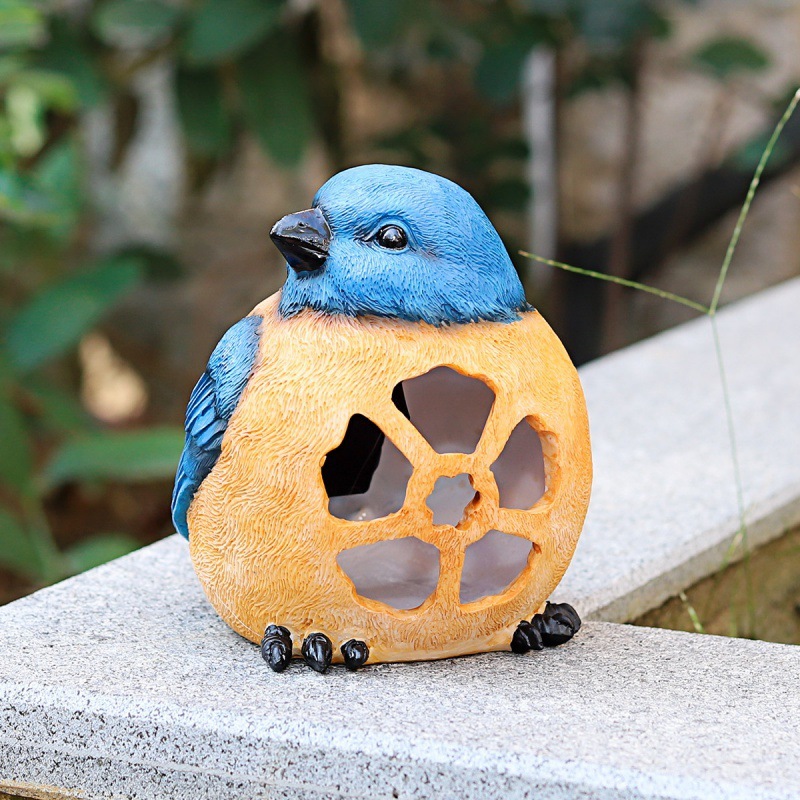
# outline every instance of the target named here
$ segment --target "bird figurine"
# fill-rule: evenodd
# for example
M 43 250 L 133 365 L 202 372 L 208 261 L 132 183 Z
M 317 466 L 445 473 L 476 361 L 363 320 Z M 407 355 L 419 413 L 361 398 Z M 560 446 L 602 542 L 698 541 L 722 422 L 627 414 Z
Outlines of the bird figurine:
M 488 651 L 526 652 L 567 642 L 581 626 L 572 606 L 547 602 L 572 558 L 588 506 L 592 472 L 587 416 L 578 375 L 557 336 L 529 303 L 500 236 L 475 200 L 463 188 L 440 176 L 402 166 L 366 165 L 341 171 L 320 187 L 310 209 L 282 217 L 271 230 L 271 239 L 286 259 L 286 283 L 224 334 L 190 396 L 186 416 L 186 438 L 175 481 L 171 510 L 175 527 L 188 541 L 194 568 L 211 605 L 236 632 L 259 645 L 269 667 L 281 673 L 295 656 L 320 673 L 336 662 L 354 670 L 368 663 L 435 659 Z

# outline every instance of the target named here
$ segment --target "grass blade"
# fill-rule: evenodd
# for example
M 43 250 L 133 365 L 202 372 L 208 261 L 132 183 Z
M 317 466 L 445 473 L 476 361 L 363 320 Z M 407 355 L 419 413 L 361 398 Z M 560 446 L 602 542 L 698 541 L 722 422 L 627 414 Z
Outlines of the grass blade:
M 701 634 L 706 633 L 703 625 L 696 610 L 689 600 L 684 590 L 679 592 L 679 597 L 686 610 L 694 628 L 695 632 Z
M 682 296 L 640 283 L 598 271 L 581 268 L 523 251 L 519 251 L 522 256 L 562 270 L 642 291 L 696 310 L 709 317 L 712 330 L 716 359 L 724 400 L 724 408 L 734 474 L 739 527 L 725 555 L 721 569 L 725 569 L 732 559 L 737 548 L 741 545 L 745 570 L 745 590 L 751 636 L 755 629 L 752 577 L 749 570 L 749 547 L 742 471 L 740 464 L 734 418 L 728 382 L 716 318 L 716 314 L 728 272 L 744 226 L 766 165 L 783 130 L 800 102 L 800 89 L 798 89 L 774 129 L 760 158 L 749 187 L 721 266 L 710 305 L 706 306 Z M 684 592 L 680 592 L 679 597 L 685 606 L 696 631 L 702 633 L 704 628 L 697 612 Z M 800 189 L 794 188 L 792 192 L 800 197 Z
M 771 136 L 761 156 L 748 189 L 745 201 L 740 211 L 735 228 L 727 249 L 715 288 L 713 296 L 708 312 L 712 316 L 716 313 L 728 271 L 744 225 L 763 172 L 770 157 L 777 141 L 800 100 L 800 89 L 798 89 L 775 127 Z
M 709 314 L 709 308 L 702 304 L 674 293 L 606 273 L 580 268 L 524 251 L 519 251 L 520 255 L 565 271 L 590 277 L 645 292 L 683 305 L 705 314 Z

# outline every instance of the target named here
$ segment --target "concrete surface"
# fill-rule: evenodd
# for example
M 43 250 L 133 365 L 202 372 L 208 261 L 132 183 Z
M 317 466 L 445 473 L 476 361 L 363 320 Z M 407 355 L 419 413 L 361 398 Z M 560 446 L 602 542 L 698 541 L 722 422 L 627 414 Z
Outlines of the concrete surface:
M 0 609 L 0 789 L 52 786 L 85 798 L 385 798 L 787 798 L 800 796 L 800 694 L 797 690 L 800 648 L 591 622 L 568 646 L 523 656 L 496 654 L 441 662 L 371 667 L 353 675 L 338 667 L 322 677 L 297 664 L 281 675 L 270 673 L 255 647 L 231 632 L 208 607 L 190 568 L 184 543 L 176 538 Z
M 588 618 L 612 621 L 628 621 L 657 606 L 681 590 L 719 569 L 739 526 L 730 444 L 709 319 L 701 318 L 587 365 L 580 371 L 589 409 L 595 476 L 588 518 L 573 561 L 554 597 L 571 601 Z M 800 523 L 800 313 L 800 279 L 795 279 L 720 311 L 718 321 L 735 421 L 751 548 L 774 538 Z
M 207 604 L 192 571 L 184 541 L 175 537 L 0 609 L 0 791 L 47 797 L 208 799 L 273 797 L 390 798 L 787 798 L 800 796 L 800 648 L 589 622 L 574 641 L 561 648 L 522 656 L 495 654 L 435 663 L 376 666 L 352 675 L 337 667 L 323 677 L 297 665 L 279 677 L 268 671 L 256 649 L 228 629 Z M 559 596 L 570 598 L 586 616 L 628 619 L 717 567 L 737 524 L 727 439 L 707 320 L 701 320 L 587 367 L 583 372 L 593 425 L 597 481 L 587 529 Z M 726 311 L 720 321 L 737 421 L 753 542 L 771 539 L 799 518 L 800 372 L 800 281 L 794 281 Z

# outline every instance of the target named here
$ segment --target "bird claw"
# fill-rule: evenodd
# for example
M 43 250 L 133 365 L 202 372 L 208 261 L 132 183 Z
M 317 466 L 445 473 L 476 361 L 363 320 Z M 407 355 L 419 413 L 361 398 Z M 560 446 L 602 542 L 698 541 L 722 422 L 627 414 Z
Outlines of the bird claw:
M 333 652 L 331 640 L 324 633 L 312 633 L 304 639 L 301 650 L 305 663 L 315 671 L 323 674 L 331 664 Z
M 287 668 L 292 658 L 293 647 L 291 635 L 288 629 L 282 626 L 271 624 L 266 628 L 261 644 L 261 655 L 273 671 L 282 672 Z M 332 663 L 333 649 L 331 641 L 324 633 L 310 633 L 303 641 L 301 652 L 305 663 L 316 672 L 324 673 Z M 369 657 L 369 648 L 364 641 L 352 639 L 342 644 L 340 649 L 345 667 L 352 672 L 365 665 Z
M 580 617 L 572 606 L 566 603 L 554 604 L 547 601 L 544 612 L 534 615 L 530 622 L 522 620 L 515 631 L 511 643 L 511 650 L 516 653 L 525 653 L 531 650 L 540 650 L 546 646 L 551 647 L 560 645 L 570 640 L 581 627 Z
M 581 626 L 580 617 L 572 606 L 566 603 L 554 604 L 547 602 L 545 611 L 540 615 L 542 619 L 541 626 L 543 641 L 546 646 L 557 646 L 568 641 L 577 633 Z
M 512 638 L 511 645 L 511 650 L 516 653 L 523 654 L 531 650 L 541 650 L 544 646 L 542 635 L 540 628 L 532 622 L 522 620 L 518 625 Z
M 351 639 L 343 644 L 340 649 L 342 654 L 345 666 L 349 671 L 354 671 L 364 665 L 368 659 L 369 655 L 369 649 L 365 642 L 359 640 Z
M 290 633 L 285 627 L 272 624 L 267 626 L 261 645 L 261 655 L 274 672 L 281 672 L 285 670 L 292 658 L 292 642 Z

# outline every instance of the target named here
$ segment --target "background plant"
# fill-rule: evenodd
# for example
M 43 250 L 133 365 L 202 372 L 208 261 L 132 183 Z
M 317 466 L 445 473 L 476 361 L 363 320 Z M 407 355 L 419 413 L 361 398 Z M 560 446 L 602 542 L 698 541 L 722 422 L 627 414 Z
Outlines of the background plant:
M 671 293 L 614 275 L 606 275 L 593 270 L 588 270 L 521 251 L 521 255 L 573 274 L 608 282 L 616 287 L 649 293 L 699 311 L 709 319 L 718 371 L 724 399 L 724 410 L 728 432 L 735 483 L 735 494 L 739 523 L 738 531 L 729 546 L 717 578 L 718 582 L 733 558 L 744 559 L 744 602 L 749 612 L 748 629 L 751 636 L 755 636 L 753 589 L 749 568 L 750 551 L 743 479 L 737 444 L 737 438 L 724 357 L 718 330 L 717 315 L 728 273 L 747 218 L 764 172 L 783 131 L 800 102 L 800 88 L 793 96 L 770 136 L 758 161 L 721 265 L 710 302 L 706 305 L 695 300 Z M 679 596 L 697 633 L 704 632 L 703 624 L 696 610 L 689 601 L 686 593 L 682 591 Z M 732 614 L 731 618 L 735 625 L 736 615 Z M 731 635 L 739 635 L 735 629 Z
M 650 0 L 519 0 L 431 2 L 420 0 L 297 0 L 106 0 L 63 3 L 0 0 L 0 551 L 0 566 L 42 584 L 92 565 L 171 531 L 168 513 L 169 481 L 182 445 L 179 411 L 188 387 L 169 367 L 154 368 L 158 348 L 126 351 L 153 398 L 144 413 L 110 424 L 90 415 L 79 397 L 86 367 L 78 352 L 89 333 L 100 330 L 115 343 L 152 325 L 144 307 L 189 286 L 177 236 L 165 244 L 133 239 L 111 245 L 101 234 L 104 197 L 97 190 L 90 154 L 91 124 L 101 114 L 112 121 L 108 172 L 120 172 L 145 115 L 136 83 L 155 65 L 164 63 L 181 128 L 187 198 L 201 197 L 254 140 L 277 169 L 301 175 L 311 159 L 322 158 L 326 173 L 370 160 L 396 161 L 440 172 L 463 184 L 487 210 L 513 253 L 526 244 L 530 147 L 524 132 L 524 75 L 532 50 L 553 54 L 556 135 L 566 107 L 577 97 L 615 85 L 623 92 L 627 147 L 616 190 L 616 229 L 605 239 L 587 244 L 568 240 L 556 221 L 556 258 L 639 282 L 673 249 L 741 200 L 740 184 L 727 183 L 713 218 L 703 200 L 657 256 L 640 257 L 644 216 L 634 208 L 630 190 L 640 165 L 637 141 L 643 91 L 641 77 L 653 44 L 672 35 L 670 6 Z M 614 285 L 602 290 L 566 275 L 536 296 L 578 362 L 625 341 L 626 299 Z M 771 57 L 749 39 L 724 34 L 707 39 L 687 58 L 693 67 L 718 81 L 721 108 L 744 76 L 767 68 Z M 766 140 L 758 138 L 721 167 L 746 182 Z M 780 170 L 799 154 L 797 132 L 788 129 L 771 162 Z M 180 339 L 179 322 L 159 310 L 169 340 Z M 698 180 L 713 179 L 715 166 L 698 162 Z M 690 182 L 677 198 L 685 208 L 697 187 Z M 524 259 L 518 260 L 523 281 L 532 277 Z M 192 358 L 186 373 L 197 375 L 202 365 Z M 759 97 L 768 106 L 783 98 Z

